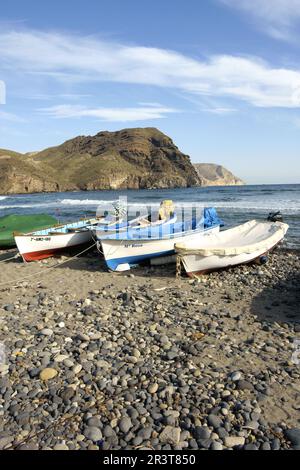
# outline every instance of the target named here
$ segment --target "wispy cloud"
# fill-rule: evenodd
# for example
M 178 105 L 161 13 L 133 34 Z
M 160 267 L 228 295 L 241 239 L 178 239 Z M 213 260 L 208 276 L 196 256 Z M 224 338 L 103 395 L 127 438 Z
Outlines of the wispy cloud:
M 73 118 L 92 117 L 103 121 L 118 122 L 124 122 L 148 120 L 164 118 L 167 114 L 176 112 L 176 110 L 174 109 L 151 104 L 153 105 L 146 107 L 146 106 L 127 108 L 109 108 L 105 107 L 97 108 L 90 108 L 74 105 L 59 105 L 40 109 L 42 113 L 55 118 Z
M 300 69 L 276 68 L 259 58 L 224 55 L 211 56 L 205 60 L 199 60 L 170 50 L 112 43 L 95 38 L 55 33 L 48 33 L 36 31 L 0 32 L 0 62 L 5 64 L 6 74 L 10 71 L 15 75 L 17 71 L 22 74 L 22 79 L 32 73 L 40 75 L 40 79 L 61 81 L 72 80 L 84 82 L 103 81 L 167 87 L 187 92 L 194 95 L 242 100 L 253 106 L 260 107 L 277 107 L 296 108 L 300 107 Z
M 23 96 L 22 94 L 22 98 L 24 99 L 40 101 L 47 101 L 61 99 L 59 98 L 64 99 L 72 101 L 80 100 L 83 98 L 89 98 L 93 95 L 89 94 L 71 93 L 69 93 L 53 94 L 55 93 L 34 93 L 36 94 L 31 94 Z
M 23 118 L 15 114 L 8 112 L 7 112 L 0 110 L 0 121 L 18 122 L 25 122 L 27 121 Z
M 300 0 L 216 0 L 232 8 L 242 11 L 255 20 L 258 27 L 269 35 L 277 39 L 292 41 L 295 41 L 295 27 L 298 22 L 300 22 Z
M 223 107 L 212 107 L 208 108 L 203 108 L 204 111 L 214 114 L 221 115 L 226 115 L 231 114 L 237 111 L 235 108 Z

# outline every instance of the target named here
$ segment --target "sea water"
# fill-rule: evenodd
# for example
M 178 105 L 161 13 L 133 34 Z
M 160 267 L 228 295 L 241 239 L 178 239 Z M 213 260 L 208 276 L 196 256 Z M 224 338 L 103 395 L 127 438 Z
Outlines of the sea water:
M 113 202 L 121 196 L 126 196 L 129 203 L 137 206 L 144 204 L 158 206 L 162 199 L 171 199 L 176 203 L 185 206 L 192 204 L 199 204 L 199 206 L 215 207 L 228 228 L 252 219 L 265 220 L 270 212 L 280 210 L 283 216 L 284 221 L 291 226 L 286 239 L 286 245 L 292 248 L 300 248 L 300 184 L 298 185 L 259 185 L 227 187 L 202 187 L 182 189 L 148 190 L 93 191 L 85 192 L 52 193 L 0 196 L 0 216 L 13 213 L 18 214 L 45 213 L 55 216 L 60 222 L 74 220 L 86 216 L 91 217 L 99 207 L 104 206 L 109 202 Z

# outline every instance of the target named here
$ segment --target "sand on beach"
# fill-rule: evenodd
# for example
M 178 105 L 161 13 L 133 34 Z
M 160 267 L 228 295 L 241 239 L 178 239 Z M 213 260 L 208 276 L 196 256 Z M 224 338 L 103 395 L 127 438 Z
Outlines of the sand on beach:
M 298 445 L 288 439 L 288 429 L 299 429 L 300 409 L 300 365 L 296 365 L 298 339 L 300 348 L 299 294 L 300 290 L 300 253 L 277 250 L 270 256 L 269 264 L 243 266 L 203 276 L 197 281 L 183 276 L 176 280 L 175 265 L 137 268 L 128 273 L 118 274 L 106 272 L 103 261 L 96 252 L 73 260 L 64 258 L 26 264 L 17 259 L 1 262 L 15 252 L 0 252 L 0 341 L 5 347 L 6 358 L 0 369 L 0 447 L 68 449 L 130 449 L 143 446 L 158 449 L 226 448 L 231 446 L 230 437 L 236 437 L 237 447 L 286 448 Z M 55 370 L 54 377 L 44 381 L 40 375 L 44 369 Z

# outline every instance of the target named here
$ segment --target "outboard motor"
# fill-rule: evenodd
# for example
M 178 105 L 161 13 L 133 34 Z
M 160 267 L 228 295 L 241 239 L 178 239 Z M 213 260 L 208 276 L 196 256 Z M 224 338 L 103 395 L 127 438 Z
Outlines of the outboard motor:
M 270 212 L 268 216 L 267 220 L 271 222 L 283 222 L 283 217 L 280 211 L 276 211 L 278 212 Z

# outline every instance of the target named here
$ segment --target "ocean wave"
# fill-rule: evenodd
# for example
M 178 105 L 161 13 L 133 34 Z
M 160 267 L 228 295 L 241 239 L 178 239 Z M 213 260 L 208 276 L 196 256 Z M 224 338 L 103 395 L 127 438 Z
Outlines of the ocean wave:
M 103 206 L 112 205 L 112 204 L 117 202 L 118 200 L 119 199 L 111 200 L 101 200 L 85 199 L 79 200 L 81 199 L 64 199 L 58 202 L 60 203 L 58 204 L 66 206 L 68 205 L 75 206 Z M 159 207 L 160 202 L 148 201 L 135 202 L 127 201 L 128 207 L 144 207 L 146 206 Z
M 300 204 L 296 202 L 297 203 L 290 203 L 287 201 L 283 202 L 275 201 L 266 201 L 265 203 L 256 201 L 237 201 L 236 203 L 221 201 L 210 201 L 210 205 L 211 205 L 217 208 L 221 208 L 249 212 L 274 211 L 278 210 L 284 212 L 293 214 L 296 213 L 300 213 Z
M 238 201 L 233 203 L 232 201 L 209 201 L 181 202 L 174 201 L 175 209 L 188 209 L 195 208 L 214 207 L 217 209 L 236 212 L 242 211 L 246 213 L 253 212 L 270 212 L 279 210 L 284 213 L 291 214 L 300 214 L 300 207 L 298 203 L 294 204 L 281 203 L 275 204 L 273 200 L 272 203 L 250 203 L 246 201 Z M 53 210 L 64 210 L 62 206 L 70 206 L 74 211 L 77 208 L 92 207 L 96 208 L 100 206 L 103 207 L 111 206 L 114 201 L 97 200 L 64 200 L 59 202 L 38 203 L 34 204 L 10 204 L 0 205 L 0 209 L 38 209 L 51 208 Z M 158 208 L 161 203 L 155 202 L 144 202 L 140 203 L 136 202 L 132 203 L 128 202 L 128 208 Z
M 0 196 L 0 201 L 7 199 L 7 196 Z
M 107 204 L 111 204 L 117 201 L 113 200 L 103 200 L 83 199 L 64 199 L 60 201 L 59 200 L 59 204 L 64 205 L 71 205 L 75 206 L 84 205 L 93 205 L 95 206 Z
M 37 208 L 48 207 L 52 205 L 50 204 L 17 204 L 13 205 L 0 205 L 0 209 L 24 209 Z

